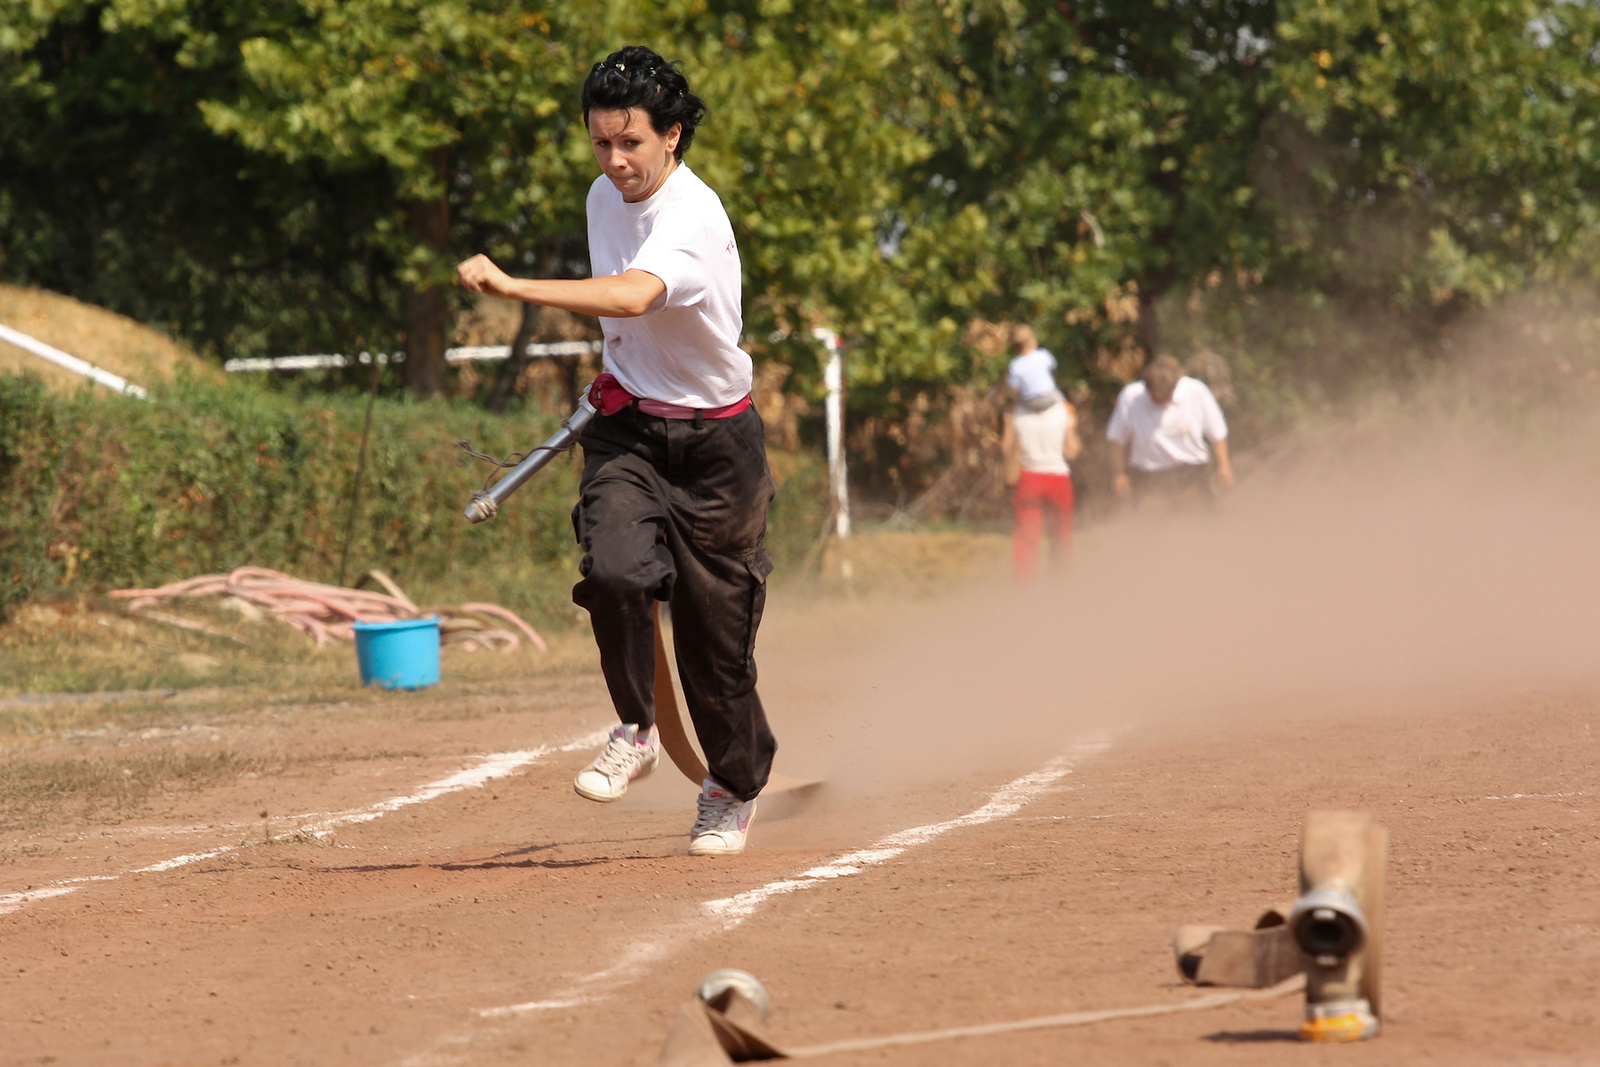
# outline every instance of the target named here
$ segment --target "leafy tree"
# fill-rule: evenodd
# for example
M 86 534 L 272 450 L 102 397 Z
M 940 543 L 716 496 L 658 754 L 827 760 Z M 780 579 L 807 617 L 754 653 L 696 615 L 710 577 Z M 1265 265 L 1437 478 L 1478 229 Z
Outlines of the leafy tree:
M 1267 105 L 1261 92 L 1275 6 L 1270 0 L 1124 5 L 975 0 L 952 7 L 938 59 L 953 108 L 929 128 L 938 148 L 906 185 L 924 191 L 916 203 L 925 215 L 909 222 L 908 245 L 957 279 L 956 286 L 919 286 L 951 306 L 950 313 L 1039 320 L 1045 335 L 1084 353 L 1113 343 L 1122 319 L 1134 322 L 1146 350 L 1161 345 L 1156 305 L 1163 293 L 1214 270 L 1256 268 L 1268 254 L 1265 225 L 1250 178 L 1251 158 Z M 1137 302 L 1137 313 L 1110 317 L 1092 311 L 1120 293 Z M 948 254 L 932 258 L 925 245 L 946 243 Z
M 201 106 L 210 125 L 258 151 L 295 161 L 311 159 L 335 168 L 381 168 L 394 184 L 399 206 L 375 228 L 375 242 L 400 263 L 407 385 L 422 396 L 441 389 L 453 270 L 463 229 L 497 228 L 502 249 L 529 252 L 538 235 L 569 233 L 582 202 L 571 102 L 584 75 L 585 4 L 553 2 L 536 11 L 515 0 L 301 0 L 297 17 L 271 35 L 249 37 L 241 45 L 244 81 L 236 95 L 211 98 Z
M 1205 315 L 1239 332 L 1265 292 L 1294 307 L 1383 307 L 1425 333 L 1443 319 L 1531 282 L 1591 270 L 1597 235 L 1595 4 L 1541 0 L 1154 0 L 1136 5 L 1048 0 L 558 0 L 535 9 L 515 0 L 33 0 L 0 8 L 0 219 L 6 276 L 50 284 L 226 349 L 298 346 L 305 338 L 379 346 L 404 324 L 410 386 L 424 394 L 440 387 L 451 264 L 481 248 L 520 272 L 582 273 L 582 195 L 594 174 L 575 97 L 590 64 L 619 44 L 637 40 L 683 62 L 713 113 L 689 160 L 726 200 L 745 257 L 747 330 L 756 347 L 795 366 L 802 388 L 816 381 L 811 325 L 828 324 L 850 339 L 858 399 L 905 384 L 992 379 L 958 338 L 970 317 L 1035 319 L 1049 342 L 1100 370 L 1092 354 L 1169 345 Z M 1311 361 L 1285 346 L 1279 363 Z M 1331 359 L 1375 358 L 1339 348 Z
M 1256 292 L 1234 292 L 1221 309 L 1244 362 L 1257 364 L 1256 377 L 1303 396 L 1334 395 L 1354 380 L 1396 380 L 1439 355 L 1446 328 L 1464 313 L 1500 300 L 1529 284 L 1558 283 L 1593 273 L 1600 219 L 1595 207 L 1600 185 L 1593 140 L 1600 108 L 1594 42 L 1600 38 L 1600 10 L 1593 5 L 1529 0 L 1392 0 L 1327 4 L 1281 2 L 1271 44 L 1272 78 L 1264 88 L 1273 106 L 1255 154 L 1253 177 L 1260 201 L 1272 213 L 1274 245 Z
M 1158 0 L 1138 5 L 1007 0 L 966 0 L 923 22 L 924 83 L 947 106 L 914 120 L 936 147 L 921 166 L 903 173 L 899 256 L 927 317 L 1034 318 L 1049 338 L 1085 358 L 1134 341 L 1146 352 L 1164 346 L 1164 324 L 1194 336 L 1196 307 L 1228 329 L 1269 327 L 1263 307 L 1380 309 L 1421 345 L 1443 319 L 1542 277 L 1566 276 L 1593 263 L 1597 232 L 1594 132 L 1600 8 L 1551 0 Z M 1288 366 L 1406 359 L 1407 345 L 1363 350 L 1301 333 L 1263 357 Z M 956 365 L 957 377 L 994 371 Z
M 387 348 L 392 264 L 364 239 L 393 197 L 386 176 L 369 168 L 333 173 L 313 162 L 291 163 L 251 152 L 210 132 L 195 105 L 207 95 L 227 91 L 237 78 L 236 52 L 222 43 L 271 22 L 267 6 L 210 5 L 204 29 L 179 17 L 154 18 L 148 3 L 39 2 L 0 7 L 0 277 L 62 291 L 171 331 L 203 350 L 232 355 L 282 354 L 308 343 Z
M 1278 29 L 1274 83 L 1285 130 L 1278 171 L 1293 174 L 1280 208 L 1285 244 L 1308 281 L 1326 287 L 1360 285 L 1362 276 L 1384 285 L 1408 308 L 1477 306 L 1534 280 L 1592 269 L 1600 227 L 1600 66 L 1595 49 L 1600 37 L 1600 9 L 1593 4 L 1522 0 L 1420 0 L 1324 5 L 1302 1 L 1287 5 Z

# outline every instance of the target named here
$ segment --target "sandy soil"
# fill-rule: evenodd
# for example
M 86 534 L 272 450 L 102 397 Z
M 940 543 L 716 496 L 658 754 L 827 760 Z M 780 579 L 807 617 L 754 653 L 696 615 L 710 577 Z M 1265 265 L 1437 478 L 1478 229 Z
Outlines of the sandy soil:
M 346 708 L 302 709 L 272 733 L 279 751 L 371 753 L 372 759 L 292 763 L 288 771 L 164 801 L 137 825 L 58 828 L 1 840 L 0 1063 L 339 1064 L 652 1063 L 676 1007 L 710 969 L 739 965 L 763 977 L 776 1001 L 770 1029 L 790 1047 L 1073 1011 L 1175 1003 L 1201 994 L 1177 981 L 1166 939 L 1184 921 L 1247 923 L 1264 907 L 1292 898 L 1297 830 L 1307 808 L 1336 805 L 1374 812 L 1392 833 L 1385 1035 L 1356 1048 L 1297 1045 L 1298 997 L 1196 1013 L 822 1058 L 829 1063 L 1206 1063 L 1305 1062 L 1593 1063 L 1600 1030 L 1599 692 L 1540 693 L 1328 711 L 1314 718 L 1099 734 L 1069 757 L 1071 770 L 1006 818 L 954 828 L 882 862 L 768 897 L 737 923 L 704 905 L 794 877 L 896 832 L 971 813 L 1016 773 L 948 774 L 882 795 L 839 789 L 793 819 L 758 820 L 749 853 L 726 861 L 684 855 L 694 789 L 666 766 L 616 806 L 589 804 L 571 793 L 570 777 L 589 758 L 585 737 L 610 719 L 596 676 L 539 680 L 517 694 L 396 694 L 393 702 L 467 701 L 460 718 L 410 723 Z M 525 753 L 507 773 L 356 821 L 377 806 L 511 751 Z M 333 812 L 347 813 L 326 842 L 294 834 Z M 1018 773 L 1045 766 L 1053 750 L 1019 756 Z

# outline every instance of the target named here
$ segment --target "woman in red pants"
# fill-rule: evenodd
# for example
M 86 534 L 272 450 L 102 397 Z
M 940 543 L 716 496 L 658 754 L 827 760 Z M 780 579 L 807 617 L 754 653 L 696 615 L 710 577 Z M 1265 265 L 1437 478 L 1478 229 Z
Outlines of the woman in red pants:
M 1057 393 L 1054 402 L 1036 411 L 1023 402 L 1006 414 L 1003 444 L 1006 460 L 1007 483 L 1013 485 L 1015 573 L 1019 582 L 1029 582 L 1037 576 L 1037 559 L 1044 532 L 1046 509 L 1054 511 L 1051 562 L 1064 561 L 1070 545 L 1074 500 L 1069 461 L 1077 456 L 1081 447 L 1072 406 Z

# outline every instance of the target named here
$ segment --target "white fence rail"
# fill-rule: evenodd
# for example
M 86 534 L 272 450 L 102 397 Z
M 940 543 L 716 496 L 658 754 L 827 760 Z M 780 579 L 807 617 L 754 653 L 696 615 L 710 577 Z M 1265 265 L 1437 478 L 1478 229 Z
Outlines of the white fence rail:
M 380 364 L 405 362 L 405 353 L 362 353 L 352 357 L 340 354 L 318 354 L 236 359 L 227 360 L 223 367 L 229 373 L 241 373 L 343 368 L 355 364 L 370 365 L 375 358 Z M 603 342 L 596 341 L 572 341 L 528 344 L 526 354 L 534 359 L 600 353 Z M 507 360 L 511 353 L 510 345 L 496 346 L 469 346 L 446 349 L 445 358 L 450 362 Z
M 147 391 L 123 378 L 60 350 L 8 326 L 0 325 L 0 339 L 32 354 L 121 393 L 141 399 L 149 400 Z

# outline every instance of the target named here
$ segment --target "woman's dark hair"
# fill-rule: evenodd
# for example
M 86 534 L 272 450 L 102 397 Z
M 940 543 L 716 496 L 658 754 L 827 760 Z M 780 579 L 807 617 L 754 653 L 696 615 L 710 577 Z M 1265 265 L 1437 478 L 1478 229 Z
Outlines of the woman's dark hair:
M 590 109 L 616 110 L 643 109 L 649 114 L 653 130 L 664 135 L 675 123 L 683 126 L 674 156 L 681 159 L 690 147 L 696 126 L 706 117 L 707 109 L 702 99 L 689 91 L 687 81 L 677 68 L 677 62 L 670 63 L 653 50 L 643 46 L 634 45 L 621 48 L 593 67 L 582 88 L 581 102 L 586 125 Z

